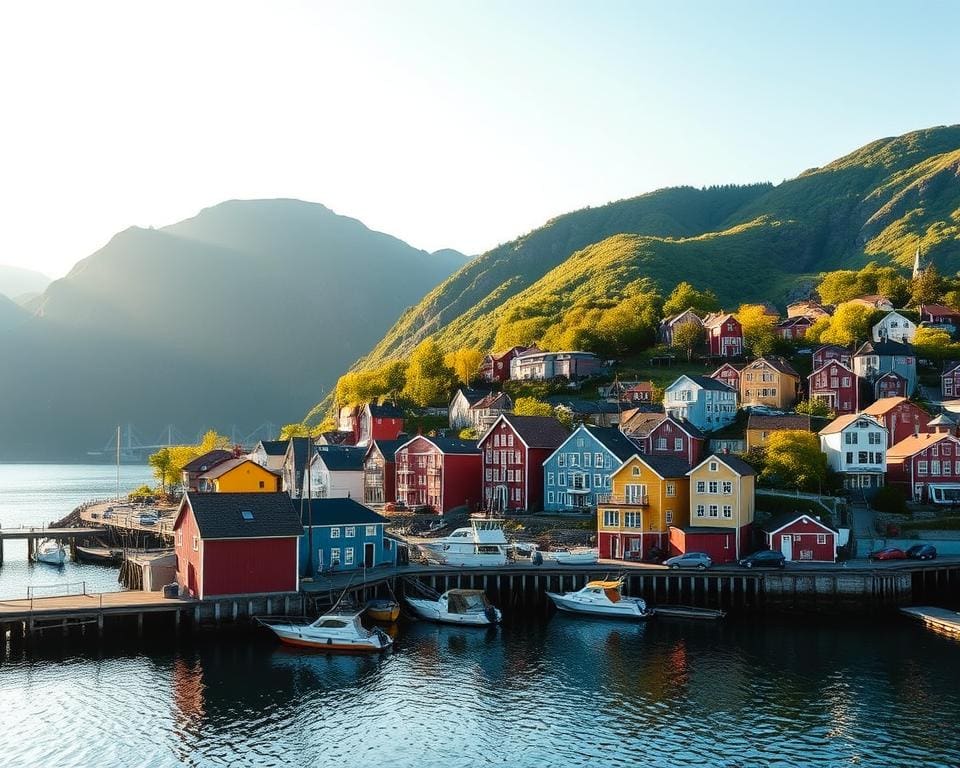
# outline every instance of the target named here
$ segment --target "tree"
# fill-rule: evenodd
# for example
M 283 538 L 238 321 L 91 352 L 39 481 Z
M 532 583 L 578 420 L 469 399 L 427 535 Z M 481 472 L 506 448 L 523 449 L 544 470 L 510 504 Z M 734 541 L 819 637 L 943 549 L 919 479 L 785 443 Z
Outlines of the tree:
M 453 371 L 445 364 L 443 354 L 433 337 L 428 337 L 417 346 L 411 354 L 406 373 L 406 381 L 403 393 L 413 404 L 423 407 L 429 405 L 445 402 L 453 385 L 454 377 Z
M 777 342 L 776 329 L 777 319 L 766 313 L 763 305 L 755 305 L 746 304 L 739 307 L 736 317 L 742 326 L 744 339 L 744 346 L 757 356 L 767 355 L 773 352 Z
M 176 484 L 179 476 L 180 468 L 173 465 L 173 457 L 169 447 L 165 447 L 149 456 L 148 463 L 153 469 L 154 475 L 160 483 L 163 495 L 166 495 L 167 487 Z
M 863 295 L 880 294 L 891 300 L 895 306 L 903 306 L 909 298 L 910 290 L 910 282 L 897 267 L 880 266 L 875 262 L 871 262 L 859 271 L 847 270 L 840 270 L 822 274 L 817 292 L 823 302 L 829 304 L 840 304 Z
M 514 414 L 520 416 L 555 416 L 553 406 L 546 402 L 533 397 L 520 397 L 515 400 L 514 405 Z
M 709 290 L 698 291 L 693 285 L 685 281 L 677 284 L 663 305 L 662 312 L 664 317 L 669 317 L 679 314 L 688 309 L 692 309 L 701 316 L 711 312 L 719 311 L 720 307 L 719 301 L 713 291 Z
M 833 417 L 834 414 L 826 401 L 819 399 L 803 400 L 796 404 L 795 409 L 797 413 L 807 414 L 811 416 L 822 417 Z
M 702 348 L 706 338 L 704 328 L 698 324 L 692 323 L 681 323 L 674 328 L 672 336 L 672 344 L 675 349 L 685 352 L 687 356 L 688 361 L 692 360 L 695 351 Z
M 477 348 L 460 348 L 445 355 L 445 365 L 451 369 L 459 382 L 464 385 L 469 385 L 478 375 L 480 366 L 484 359 L 484 354 Z
M 944 330 L 922 326 L 917 328 L 914 338 L 913 344 L 918 357 L 933 361 L 940 361 L 960 358 L 960 344 L 953 342 L 949 333 Z
M 917 276 L 912 279 L 910 291 L 911 297 L 911 305 L 919 307 L 920 304 L 933 303 L 939 301 L 945 290 L 945 281 L 936 266 L 931 264 L 921 271 Z
M 772 432 L 768 441 L 765 454 L 765 465 L 761 474 L 762 479 L 772 484 L 795 488 L 799 490 L 819 491 L 827 477 L 827 456 L 821 452 L 818 437 L 812 433 L 801 430 L 784 430 Z
M 462 440 L 477 440 L 478 436 L 477 429 L 471 426 L 472 427 L 466 427 L 460 430 L 458 437 Z
M 208 430 L 197 445 L 181 445 L 164 447 L 149 457 L 148 462 L 154 469 L 154 473 L 161 481 L 164 493 L 180 484 L 182 468 L 198 457 L 213 450 L 229 450 L 232 446 L 230 439 L 214 430 Z
M 819 342 L 849 346 L 855 343 L 870 338 L 871 331 L 876 310 L 866 305 L 848 302 L 838 306 L 830 320 L 828 328 L 820 334 Z
M 288 441 L 294 437 L 306 437 L 310 434 L 306 425 L 302 423 L 292 423 L 283 426 L 280 431 L 279 436 L 279 440 L 284 441 Z

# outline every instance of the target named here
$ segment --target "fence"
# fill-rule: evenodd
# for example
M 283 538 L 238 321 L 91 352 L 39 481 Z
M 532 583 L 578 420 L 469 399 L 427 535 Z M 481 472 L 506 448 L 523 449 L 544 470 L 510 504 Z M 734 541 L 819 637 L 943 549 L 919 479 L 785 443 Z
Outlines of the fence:
M 39 600 L 69 597 L 85 597 L 96 598 L 100 607 L 102 607 L 102 592 L 88 592 L 86 580 L 78 582 L 60 582 L 55 584 L 41 585 L 31 585 L 27 587 L 27 597 L 30 602 L 30 609 L 33 610 L 35 600 Z

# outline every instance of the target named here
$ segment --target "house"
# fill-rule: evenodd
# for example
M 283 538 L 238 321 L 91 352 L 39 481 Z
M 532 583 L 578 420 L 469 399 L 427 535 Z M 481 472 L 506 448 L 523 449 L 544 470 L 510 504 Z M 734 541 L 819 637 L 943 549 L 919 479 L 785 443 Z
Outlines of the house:
M 716 313 L 707 315 L 703 320 L 709 354 L 713 356 L 726 357 L 737 357 L 743 354 L 743 331 L 740 323 L 732 313 Z
M 364 479 L 363 502 L 368 505 L 377 505 L 396 502 L 395 455 L 395 450 L 407 440 L 398 438 L 397 440 L 376 440 L 371 442 L 364 455 L 363 464 Z
M 208 471 L 218 464 L 233 458 L 235 454 L 231 451 L 218 449 L 210 451 L 196 458 L 181 468 L 181 482 L 185 491 L 197 491 L 199 478 L 204 473 Z
M 887 458 L 888 430 L 881 419 L 868 414 L 856 413 L 838 416 L 819 432 L 821 451 L 826 455 L 828 467 L 843 476 L 843 488 L 863 490 L 866 496 L 883 486 Z
M 183 595 L 199 599 L 230 596 L 297 592 L 299 588 L 297 557 L 298 541 L 303 529 L 291 499 L 286 493 L 188 493 L 181 500 L 173 527 L 174 549 L 177 559 L 177 582 Z
M 746 365 L 742 363 L 731 363 L 727 362 L 722 365 L 709 376 L 723 383 L 736 392 L 739 392 L 740 384 L 740 375 L 742 370 Z
M 309 467 L 309 475 L 306 479 L 302 495 L 311 498 L 345 498 L 363 499 L 364 487 L 363 461 L 366 451 L 366 447 L 354 446 L 342 446 L 314 445 Z
M 519 416 L 503 413 L 478 442 L 482 457 L 483 484 L 482 491 L 484 508 L 492 512 L 521 511 L 538 511 L 543 505 L 543 462 L 568 438 L 569 432 L 556 418 L 542 416 Z
M 532 349 L 515 355 L 510 363 L 510 378 L 514 380 L 549 380 L 560 378 L 571 380 L 589 377 L 599 372 L 602 364 L 594 353 L 582 351 L 569 351 L 543 352 L 537 349 Z
M 882 319 L 872 326 L 872 338 L 874 342 L 893 341 L 908 344 L 912 344 L 916 333 L 917 325 L 898 311 L 890 311 Z
M 781 552 L 787 561 L 822 562 L 835 563 L 837 546 L 838 532 L 813 515 L 790 512 L 775 516 L 762 525 L 767 548 Z
M 869 382 L 865 382 L 868 397 L 866 399 L 880 399 L 894 397 L 908 397 L 908 382 L 904 377 L 894 371 L 890 371 L 879 376 L 874 380 L 872 388 L 869 386 Z
M 688 473 L 689 483 L 689 524 L 669 528 L 670 552 L 677 554 L 693 551 L 706 553 L 718 564 L 736 561 L 749 547 L 754 517 L 754 490 L 755 472 L 746 462 L 732 455 L 710 455 Z
M 622 389 L 620 396 L 620 401 L 631 404 L 652 404 L 654 395 L 654 385 L 652 381 L 640 381 L 632 383 L 628 386 Z
M 795 317 L 789 317 L 779 322 L 775 327 L 775 332 L 778 338 L 788 341 L 794 341 L 803 339 L 810 328 L 813 324 L 814 320 L 807 316 L 797 316 Z
M 958 431 L 957 422 L 945 413 L 941 413 L 928 422 L 928 431 L 937 434 L 950 434 L 957 436 Z
M 787 305 L 787 318 L 800 317 L 806 317 L 814 321 L 822 317 L 829 317 L 831 314 L 828 309 L 816 302 L 811 300 L 801 300 Z
M 313 443 L 312 439 L 308 437 L 293 437 L 288 442 L 281 474 L 281 489 L 296 499 L 302 495 L 309 452 Z
M 907 497 L 917 502 L 931 502 L 945 497 L 948 490 L 955 495 L 960 486 L 960 439 L 948 433 L 923 433 L 907 437 L 891 446 L 887 452 L 887 484 L 902 486 Z
M 316 436 L 315 441 L 316 445 L 328 445 L 349 446 L 354 445 L 355 435 L 354 431 L 334 430 L 327 430 Z
M 266 441 L 260 440 L 253 451 L 248 454 L 249 458 L 267 470 L 276 474 L 282 474 L 284 457 L 286 452 L 288 441 L 284 440 L 270 441 Z
M 304 531 L 299 544 L 299 572 L 301 576 L 312 576 L 325 571 L 346 571 L 394 564 L 396 560 L 396 542 L 385 535 L 386 519 L 371 509 L 350 498 L 307 499 L 304 503 Z
M 357 429 L 355 445 L 366 446 L 373 440 L 384 439 L 389 440 L 396 439 L 404 430 L 404 412 L 394 404 L 383 404 L 367 403 L 360 411 L 357 421 Z
M 701 460 L 702 456 L 710 453 L 721 454 L 742 454 L 746 452 L 746 429 L 749 416 L 749 411 L 739 410 L 735 420 L 721 429 L 711 432 L 704 448 L 705 453 L 698 457 L 691 465 L 695 466 Z
M 575 400 L 558 396 L 551 396 L 546 399 L 554 408 L 556 412 L 567 415 L 573 422 L 582 423 L 588 423 L 598 426 L 608 427 L 616 426 L 620 423 L 621 411 L 620 405 L 602 400 L 597 401 Z
M 409 506 L 428 505 L 440 515 L 457 508 L 465 507 L 472 512 L 480 502 L 482 465 L 479 448 L 475 442 L 451 438 L 429 437 L 419 435 L 403 443 L 395 451 L 396 497 Z
M 588 509 L 594 507 L 600 494 L 609 493 L 611 485 L 611 476 L 625 460 L 635 453 L 637 447 L 619 430 L 612 427 L 603 427 L 581 424 L 573 432 L 545 461 L 543 466 L 544 486 L 544 511 L 552 512 L 573 509 Z
M 960 328 L 960 311 L 954 309 L 940 304 L 922 304 L 919 308 L 919 314 L 922 325 L 945 330 L 954 336 Z
M 800 391 L 800 376 L 786 360 L 777 356 L 767 356 L 758 358 L 743 368 L 740 378 L 740 398 L 742 406 L 766 406 L 778 410 L 789 410 L 797 401 Z
M 513 412 L 513 401 L 506 392 L 492 392 L 470 407 L 468 415 L 471 426 L 481 434 L 492 425 L 501 414 Z
M 838 359 L 830 359 L 812 372 L 807 379 L 807 390 L 810 401 L 820 401 L 825 403 L 834 414 L 840 415 L 858 412 L 860 404 L 860 381 L 852 369 L 845 365 Z
M 819 347 L 813 352 L 812 359 L 812 367 L 814 371 L 819 368 L 829 361 L 836 360 L 848 368 L 852 369 L 852 353 L 845 348 L 834 344 L 827 344 Z
M 218 493 L 231 492 L 248 492 L 275 493 L 282 490 L 280 476 L 266 469 L 257 463 L 245 457 L 235 457 L 219 463 L 199 476 L 197 480 L 197 491 Z
M 668 532 L 671 526 L 686 527 L 689 514 L 689 465 L 681 458 L 660 456 L 642 456 L 634 454 L 612 475 L 610 492 L 600 497 L 597 507 L 597 538 L 600 557 L 618 559 L 641 559 L 656 547 L 666 552 Z
M 749 450 L 756 447 L 765 447 L 769 442 L 770 437 L 774 432 L 792 430 L 811 431 L 811 418 L 808 414 L 786 413 L 767 413 L 757 410 L 751 410 L 748 416 L 746 432 L 746 449 Z
M 873 385 L 882 374 L 892 371 L 906 380 L 908 396 L 913 394 L 917 384 L 915 352 L 911 345 L 893 341 L 868 341 L 859 347 L 853 358 L 853 369 L 858 376 Z
M 646 456 L 671 456 L 684 459 L 691 466 L 697 463 L 702 455 L 705 439 L 703 433 L 695 427 L 690 422 L 679 420 L 664 413 L 650 413 L 637 410 L 625 413 L 620 429 L 636 447 L 636 452 Z
M 960 362 L 949 362 L 944 365 L 944 369 L 941 375 L 941 394 L 944 399 L 953 399 L 960 396 Z
M 721 382 L 706 376 L 692 375 L 682 375 L 665 389 L 664 408 L 666 413 L 676 419 L 688 421 L 699 430 L 706 432 L 723 427 L 735 419 L 737 408 L 737 393 Z
M 887 431 L 888 447 L 900 442 L 908 437 L 928 432 L 930 416 L 927 412 L 914 403 L 903 397 L 880 398 L 861 412 L 874 417 L 883 424 Z
M 481 364 L 480 371 L 480 376 L 483 381 L 490 383 L 502 383 L 510 378 L 511 362 L 516 355 L 537 348 L 533 347 L 515 346 L 505 352 L 501 353 L 487 354 Z
M 459 387 L 454 395 L 448 408 L 448 416 L 449 426 L 454 429 L 462 429 L 474 426 L 470 418 L 470 408 L 491 394 L 489 390 L 479 390 L 466 387 Z
M 851 303 L 876 309 L 887 311 L 892 311 L 894 308 L 892 302 L 886 297 L 879 295 L 864 295 L 852 299 L 847 303 Z
M 667 346 L 673 346 L 673 335 L 676 329 L 683 325 L 691 324 L 703 328 L 703 322 L 699 316 L 690 308 L 681 313 L 663 319 L 660 324 L 658 332 L 658 336 L 661 343 Z

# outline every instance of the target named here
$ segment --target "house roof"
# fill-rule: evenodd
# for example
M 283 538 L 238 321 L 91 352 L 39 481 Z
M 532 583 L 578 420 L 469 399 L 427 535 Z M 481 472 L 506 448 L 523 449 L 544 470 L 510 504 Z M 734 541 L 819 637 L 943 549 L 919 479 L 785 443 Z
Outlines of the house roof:
M 669 317 L 664 318 L 661 322 L 661 326 L 666 326 L 673 325 L 683 317 L 688 316 L 695 320 L 698 324 L 703 325 L 703 321 L 691 307 L 682 312 Z
M 850 355 L 850 350 L 840 345 L 836 344 L 823 344 L 815 349 L 813 353 L 815 355 L 828 350 L 834 350 L 843 353 Z
M 943 365 L 941 376 L 945 376 L 953 372 L 960 365 L 960 361 L 946 361 Z
M 945 413 L 941 413 L 928 422 L 928 426 L 956 426 L 956 422 L 951 419 Z
M 217 449 L 203 454 L 182 467 L 181 470 L 188 473 L 205 472 L 217 465 L 234 457 L 233 452 L 225 450 Z
M 617 427 L 600 427 L 587 424 L 581 426 L 600 443 L 623 462 L 636 452 L 636 447 Z
M 839 366 L 849 373 L 855 375 L 853 370 L 839 359 L 837 358 L 830 358 L 825 360 L 823 364 L 813 370 L 808 376 L 808 380 L 821 371 L 829 366 L 834 365 Z
M 818 434 L 822 435 L 839 433 L 851 424 L 860 419 L 866 417 L 879 428 L 886 430 L 886 427 L 881 423 L 872 415 L 863 412 L 859 413 L 842 415 L 829 422 Z
M 714 453 L 706 457 L 698 464 L 691 469 L 691 472 L 708 462 L 714 460 L 721 462 L 727 466 L 736 473 L 742 476 L 752 476 L 756 474 L 755 470 L 751 466 L 741 459 L 731 454 L 718 454 Z
M 737 363 L 725 362 L 714 371 L 710 376 L 712 378 L 716 378 L 721 371 L 725 368 L 730 368 L 738 373 L 747 365 L 744 363 Z
M 363 461 L 366 451 L 365 447 L 343 446 L 315 446 L 315 453 L 323 462 L 329 471 L 361 471 L 363 467 Z
M 912 456 L 930 446 L 945 440 L 956 440 L 948 433 L 922 433 L 910 436 L 891 446 L 887 451 L 887 459 L 903 459 Z
M 912 345 L 894 341 L 885 340 L 880 342 L 872 341 L 868 341 L 861 345 L 854 354 L 855 358 L 866 355 L 889 356 L 910 356 L 914 355 L 914 349 Z
M 669 416 L 662 412 L 650 412 L 634 409 L 628 418 L 621 421 L 620 429 L 627 434 L 639 437 L 646 437 L 663 422 L 668 420 L 686 432 L 692 437 L 700 439 L 704 438 L 704 433 L 687 420 Z
M 712 328 L 722 324 L 729 318 L 736 320 L 733 314 L 728 312 L 719 312 L 717 313 L 709 313 L 703 320 L 703 324 L 705 328 Z
M 367 407 L 368 407 L 372 416 L 378 418 L 404 419 L 404 411 L 395 405 L 386 403 L 382 404 L 377 404 L 370 402 Z
M 288 453 L 292 451 L 295 472 L 302 472 L 307 461 L 308 445 L 312 442 L 310 438 L 304 437 L 291 437 L 288 449 Z
M 263 447 L 265 453 L 270 456 L 283 456 L 286 451 L 288 442 L 284 440 L 268 441 L 261 440 L 258 445 Z
M 482 410 L 492 408 L 496 406 L 502 409 L 507 409 L 512 408 L 512 400 L 507 393 L 501 392 L 491 392 L 480 400 L 470 406 L 470 410 Z M 503 402 L 498 404 L 498 400 Z
M 311 527 L 326 526 L 359 525 L 387 523 L 387 519 L 366 506 L 350 498 L 325 498 L 323 499 L 303 499 L 303 516 L 304 524 Z M 300 499 L 293 503 L 299 514 Z
M 691 469 L 691 465 L 683 459 L 673 456 L 668 456 L 637 454 L 634 452 L 635 456 L 649 467 L 660 476 L 664 478 L 677 478 L 684 477 Z
M 405 438 L 404 439 L 384 440 L 375 440 L 370 443 L 366 450 L 365 457 L 375 448 L 379 450 L 385 461 L 393 462 L 395 457 L 395 450 L 405 443 L 409 440 Z
M 274 474 L 265 469 L 255 462 L 245 456 L 243 457 L 235 457 L 219 463 L 199 476 L 203 479 L 215 479 L 220 477 L 232 470 L 246 463 L 252 464 L 265 472 L 272 475 Z
M 731 392 L 734 390 L 722 382 L 707 376 L 684 374 L 687 378 L 702 388 L 707 390 Z
M 695 526 L 687 525 L 680 528 L 687 534 L 710 535 L 727 535 L 736 533 L 736 528 L 732 527 Z
M 765 363 L 779 372 L 799 378 L 797 371 L 782 357 L 770 355 L 758 358 L 751 363 L 748 367 L 752 367 L 761 363 Z
M 960 317 L 960 311 L 944 305 L 934 303 L 932 304 L 921 304 L 919 310 L 921 315 L 924 314 L 929 314 L 932 316 L 945 316 Z
M 811 318 L 805 315 L 797 315 L 795 316 L 789 317 L 778 322 L 777 327 L 780 328 L 786 328 L 798 325 L 812 325 L 813 321 Z
M 512 414 L 502 414 L 490 428 L 487 433 L 493 430 L 501 419 L 511 426 L 524 443 L 531 448 L 555 448 L 564 442 L 569 435 L 569 431 L 555 417 L 545 416 L 520 416 Z
M 773 516 L 760 526 L 766 533 L 774 533 L 790 525 L 796 521 L 805 518 L 809 520 L 829 533 L 836 533 L 835 529 L 825 524 L 815 516 L 807 512 L 790 511 Z
M 476 441 L 456 438 L 437 436 L 416 435 L 403 441 L 397 449 L 405 446 L 413 442 L 418 439 L 422 439 L 434 445 L 441 453 L 448 454 L 476 454 L 480 453 L 480 449 Z
M 179 522 L 188 504 L 192 510 L 202 539 L 293 537 L 301 535 L 304 531 L 290 496 L 286 493 L 187 493 L 182 500 L 175 527 Z M 248 520 L 243 513 L 248 513 Z
M 906 381 L 905 377 L 895 371 L 887 371 L 878 376 L 875 381 L 879 381 L 886 378 L 893 377 L 901 380 Z
M 862 410 L 863 413 L 874 416 L 882 416 L 902 403 L 907 402 L 907 398 L 901 396 L 881 398 Z
M 454 400 L 458 394 L 462 394 L 469 404 L 472 406 L 481 401 L 493 393 L 489 390 L 482 390 L 465 387 L 460 387 L 454 396 Z
M 811 425 L 811 420 L 808 414 L 787 413 L 783 414 L 769 414 L 751 410 L 748 419 L 747 429 L 756 430 L 768 430 L 772 431 L 783 430 L 795 430 L 810 431 Z
M 352 432 L 348 431 L 334 430 L 330 430 L 321 433 L 319 438 L 323 439 L 325 445 L 349 445 L 354 436 Z

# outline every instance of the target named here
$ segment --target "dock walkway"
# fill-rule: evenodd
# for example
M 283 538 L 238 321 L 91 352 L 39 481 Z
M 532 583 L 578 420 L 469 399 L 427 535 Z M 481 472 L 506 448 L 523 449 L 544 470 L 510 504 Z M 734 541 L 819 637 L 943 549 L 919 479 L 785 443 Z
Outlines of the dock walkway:
M 904 607 L 900 609 L 903 614 L 920 621 L 926 626 L 940 633 L 946 634 L 956 638 L 960 638 L 960 613 L 954 611 L 933 606 L 916 606 L 914 607 Z

